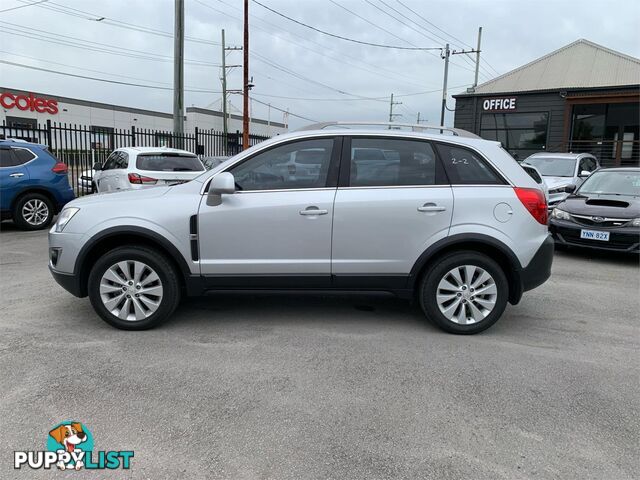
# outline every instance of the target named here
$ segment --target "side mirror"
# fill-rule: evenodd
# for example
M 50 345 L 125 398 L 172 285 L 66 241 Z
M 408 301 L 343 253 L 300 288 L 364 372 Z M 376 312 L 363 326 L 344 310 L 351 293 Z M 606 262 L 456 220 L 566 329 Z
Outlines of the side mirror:
M 229 172 L 222 172 L 213 178 L 210 184 L 207 199 L 207 206 L 219 206 L 222 202 L 222 194 L 231 194 L 235 193 L 235 180 L 233 175 Z
M 586 177 L 590 176 L 592 172 L 584 170 L 580 172 L 579 176 L 582 177 Z
M 565 192 L 570 194 L 574 192 L 575 192 L 576 188 L 577 188 L 575 184 L 570 184 L 565 187 Z
M 92 169 L 96 171 L 100 171 L 102 170 L 102 166 L 100 162 L 96 162 L 93 166 Z

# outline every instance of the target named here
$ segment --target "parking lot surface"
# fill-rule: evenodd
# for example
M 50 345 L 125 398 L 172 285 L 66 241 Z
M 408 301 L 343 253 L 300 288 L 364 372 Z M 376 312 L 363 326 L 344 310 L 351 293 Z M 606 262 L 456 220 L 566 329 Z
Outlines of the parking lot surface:
M 132 468 L 125 476 L 135 478 L 178 478 L 273 479 L 328 478 L 619 479 L 638 478 L 640 403 L 638 348 L 640 307 L 640 271 L 636 258 L 577 251 L 557 252 L 550 281 L 526 295 L 518 306 L 509 306 L 501 321 L 482 334 L 468 337 L 445 334 L 427 323 L 417 307 L 388 296 L 255 295 L 219 294 L 185 301 L 168 324 L 148 332 L 115 331 L 96 316 L 87 299 L 74 298 L 55 283 L 47 270 L 47 232 L 24 233 L 5 223 L 0 234 L 0 360 L 0 420 L 1 478 L 47 478 L 74 475 L 61 472 L 13 470 L 13 450 L 44 450 L 49 429 L 62 420 L 80 420 L 93 432 L 96 450 L 135 450 Z M 123 471 L 103 472 L 104 477 L 123 478 Z

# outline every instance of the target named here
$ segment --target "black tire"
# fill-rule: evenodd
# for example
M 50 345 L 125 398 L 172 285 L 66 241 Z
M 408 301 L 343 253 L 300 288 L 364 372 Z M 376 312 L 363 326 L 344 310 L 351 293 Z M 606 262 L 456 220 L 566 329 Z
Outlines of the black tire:
M 51 223 L 54 216 L 54 208 L 50 199 L 45 195 L 38 193 L 27 193 L 18 199 L 14 207 L 13 214 L 13 219 L 16 225 L 23 230 L 33 231 L 47 228 Z M 26 208 L 27 204 L 40 206 L 43 205 L 46 210 L 46 217 L 41 221 L 34 223 L 37 217 L 33 217 L 29 218 L 26 214 L 27 212 Z
M 508 282 L 505 274 L 500 265 L 486 255 L 471 250 L 449 253 L 428 269 L 423 276 L 418 293 L 419 302 L 427 318 L 443 330 L 455 334 L 473 334 L 481 332 L 493 325 L 502 315 L 506 307 L 508 299 Z M 494 307 L 484 319 L 472 324 L 460 324 L 448 319 L 440 310 L 436 297 L 440 281 L 454 268 L 462 265 L 470 265 L 484 269 L 494 280 L 497 292 Z
M 181 288 L 177 272 L 169 260 L 161 253 L 153 249 L 143 246 L 128 246 L 114 249 L 100 258 L 95 264 L 91 270 L 88 281 L 88 292 L 91 303 L 95 310 L 105 322 L 119 329 L 126 330 L 144 330 L 154 328 L 167 320 L 175 310 L 180 301 Z M 122 261 L 140 261 L 155 271 L 159 277 L 163 291 L 158 308 L 146 318 L 139 320 L 128 320 L 119 318 L 110 312 L 102 301 L 100 290 L 100 283 L 103 276 L 110 267 Z

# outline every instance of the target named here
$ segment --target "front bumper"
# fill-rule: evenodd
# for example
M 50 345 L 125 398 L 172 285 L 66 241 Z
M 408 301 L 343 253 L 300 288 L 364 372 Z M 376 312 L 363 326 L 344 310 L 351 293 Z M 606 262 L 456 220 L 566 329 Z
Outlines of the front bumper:
M 83 297 L 87 295 L 84 295 L 80 284 L 80 280 L 78 275 L 66 273 L 59 272 L 54 269 L 50 264 L 49 269 L 55 281 L 66 290 L 73 295 L 77 297 Z
M 621 227 L 611 228 L 605 228 L 594 226 L 582 226 L 573 222 L 562 220 L 550 219 L 549 229 L 556 243 L 560 245 L 581 247 L 602 250 L 635 253 L 640 253 L 640 228 Z M 581 230 L 583 229 L 601 231 L 605 231 L 610 233 L 609 241 L 604 241 L 585 239 L 580 238 Z

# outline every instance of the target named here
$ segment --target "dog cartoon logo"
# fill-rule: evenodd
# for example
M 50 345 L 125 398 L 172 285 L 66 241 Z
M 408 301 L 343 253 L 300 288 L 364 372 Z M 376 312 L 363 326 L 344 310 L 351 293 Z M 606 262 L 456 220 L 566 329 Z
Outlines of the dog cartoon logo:
M 51 430 L 48 435 L 55 441 L 54 445 L 49 439 L 48 444 L 49 449 L 61 446 L 64 448 L 56 448 L 55 450 L 60 453 L 66 453 L 69 455 L 59 455 L 59 461 L 55 464 L 60 470 L 70 469 L 81 470 L 84 466 L 83 458 L 85 450 L 89 450 L 93 449 L 88 444 L 89 437 L 83 426 L 80 422 L 64 422 Z M 65 462 L 65 458 L 70 460 Z

